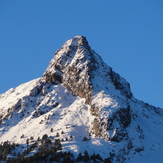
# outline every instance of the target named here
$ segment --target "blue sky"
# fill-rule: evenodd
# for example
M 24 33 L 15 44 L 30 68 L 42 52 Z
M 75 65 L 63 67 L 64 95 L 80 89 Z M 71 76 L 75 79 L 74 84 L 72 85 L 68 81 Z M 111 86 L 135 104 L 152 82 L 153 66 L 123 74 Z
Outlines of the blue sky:
M 51 0 L 0 0 L 0 76 L 0 94 L 11 88 L 41 76 L 47 67 L 50 61 L 53 57 L 56 50 L 60 48 L 64 42 L 76 35 L 81 35 L 86 36 L 90 45 L 103 59 L 103 60 L 130 83 L 132 91 L 135 97 L 149 103 L 163 108 L 163 102 L 162 98 L 163 88 L 163 6 L 163 0 L 122 0 L 105 0 L 101 1 L 89 0 L 84 0 L 80 1 L 74 0 L 63 0 L 59 1 Z

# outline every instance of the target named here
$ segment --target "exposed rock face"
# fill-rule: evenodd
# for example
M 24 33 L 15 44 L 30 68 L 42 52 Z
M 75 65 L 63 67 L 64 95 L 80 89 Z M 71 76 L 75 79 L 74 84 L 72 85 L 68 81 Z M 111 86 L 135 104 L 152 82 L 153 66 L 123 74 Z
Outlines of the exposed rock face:
M 130 107 L 126 108 L 121 108 L 111 116 L 110 116 L 108 120 L 108 124 L 107 128 L 109 131 L 113 130 L 113 135 L 111 135 L 110 140 L 114 141 L 119 142 L 125 139 L 128 139 L 128 135 L 126 129 L 126 127 L 128 127 L 131 121 L 131 118 Z
M 128 135 L 126 129 L 130 124 L 131 122 L 131 116 L 130 107 L 124 108 L 120 108 L 113 113 L 107 116 L 108 117 L 101 116 L 99 109 L 98 109 L 93 106 L 94 111 L 93 113 L 97 112 L 94 114 L 96 117 L 93 122 L 93 124 L 92 128 L 91 133 L 95 134 L 95 136 L 100 137 L 106 140 L 110 140 L 112 141 L 119 142 L 123 140 L 128 139 Z
M 132 92 L 130 90 L 130 84 L 120 77 L 121 76 L 113 71 L 110 71 L 110 75 L 111 79 L 114 84 L 116 88 L 116 89 L 120 90 L 122 94 L 126 96 L 127 98 L 131 98 L 132 96 Z

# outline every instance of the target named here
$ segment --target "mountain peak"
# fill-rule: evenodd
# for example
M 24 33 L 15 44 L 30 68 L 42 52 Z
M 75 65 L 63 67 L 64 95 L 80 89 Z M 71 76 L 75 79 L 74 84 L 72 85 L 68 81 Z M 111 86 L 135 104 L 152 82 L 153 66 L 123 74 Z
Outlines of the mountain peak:
M 67 88 L 72 91 L 73 94 L 81 97 L 85 97 L 88 101 L 86 102 L 91 101 L 90 97 L 92 93 L 90 92 L 91 87 L 90 76 L 91 76 L 90 72 L 92 69 L 92 63 L 95 62 L 92 50 L 88 44 L 88 42 L 84 36 L 76 36 L 71 39 L 65 42 L 65 44 L 55 53 L 54 57 L 50 62 L 50 63 L 43 76 L 44 77 L 46 82 L 49 82 L 53 84 L 62 83 Z
M 62 46 L 65 47 L 72 47 L 85 46 L 89 46 L 88 43 L 87 39 L 86 38 L 86 37 L 78 35 L 76 36 L 75 36 L 71 39 L 65 42 L 66 43 Z
M 105 64 L 105 63 L 102 59 L 95 51 L 91 49 L 85 36 L 76 36 L 71 39 L 65 42 L 65 43 L 55 54 L 48 67 L 44 73 L 43 76 L 46 82 L 51 82 L 52 84 L 63 83 L 63 85 L 71 91 L 74 93 L 72 94 L 82 97 L 86 98 L 87 103 L 91 103 L 91 94 L 92 96 L 94 90 L 96 89 L 96 90 L 100 91 L 104 88 L 98 89 L 101 87 L 97 88 L 98 83 L 101 85 L 101 83 L 99 83 L 99 77 L 102 82 L 112 83 L 110 84 L 117 88 L 116 89 L 120 91 L 120 93 L 130 98 L 131 98 L 132 94 L 131 92 L 129 83 L 127 82 L 121 77 L 113 71 L 112 72 L 112 68 Z
M 44 159 L 52 159 L 51 150 L 56 145 L 56 140 L 62 140 L 63 151 L 72 151 L 77 159 L 77 153 L 83 153 L 86 149 L 94 158 L 95 154 L 99 153 L 103 159 L 108 158 L 104 162 L 110 159 L 112 163 L 121 162 L 151 162 L 163 162 L 162 158 L 163 140 L 162 142 L 163 132 L 163 113 L 162 109 L 154 107 L 136 99 L 132 95 L 129 83 L 123 78 L 109 67 L 96 52 L 92 50 L 84 36 L 75 36 L 64 44 L 55 54 L 48 67 L 42 77 L 21 85 L 14 89 L 11 89 L 0 96 L 0 136 L 1 146 L 8 147 L 4 141 L 17 142 L 22 144 L 16 148 L 20 153 L 20 158 L 27 158 L 31 155 L 38 156 L 42 156 L 42 150 L 50 152 Z M 16 156 L 11 149 L 10 156 L 15 158 Z M 8 159 L 9 153 L 2 157 Z M 49 138 L 45 142 L 45 136 Z M 44 146 L 50 149 L 44 150 Z M 160 136 L 155 139 L 158 134 Z M 39 137 L 43 137 L 41 141 Z M 60 159 L 63 161 L 63 157 Z M 160 160 L 154 160 L 160 158 Z

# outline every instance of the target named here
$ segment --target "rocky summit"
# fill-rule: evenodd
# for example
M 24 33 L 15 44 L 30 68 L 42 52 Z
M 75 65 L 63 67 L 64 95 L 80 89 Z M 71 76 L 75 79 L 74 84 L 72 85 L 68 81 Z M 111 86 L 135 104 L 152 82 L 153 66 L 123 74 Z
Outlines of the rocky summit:
M 0 153 L 0 160 L 6 162 L 40 162 L 38 161 L 47 162 L 102 162 L 123 163 L 152 162 L 162 163 L 163 159 L 162 155 L 163 149 L 163 109 L 155 107 L 137 99 L 133 95 L 130 89 L 130 84 L 103 61 L 101 57 L 90 47 L 86 37 L 82 36 L 75 36 L 64 44 L 55 54 L 48 67 L 40 78 L 30 81 L 15 88 L 12 88 L 6 92 L 0 95 L 0 140 L 1 144 Z

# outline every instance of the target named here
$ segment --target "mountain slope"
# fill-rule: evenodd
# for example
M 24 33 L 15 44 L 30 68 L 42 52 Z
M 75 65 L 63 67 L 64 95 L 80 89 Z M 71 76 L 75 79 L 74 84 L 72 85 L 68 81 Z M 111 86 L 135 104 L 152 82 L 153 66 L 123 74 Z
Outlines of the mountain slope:
M 109 158 L 113 162 L 136 162 L 140 161 L 153 162 L 162 162 L 163 142 L 161 138 L 163 135 L 163 110 L 150 105 L 136 99 L 133 96 L 128 82 L 118 74 L 113 71 L 112 68 L 105 64 L 100 56 L 94 51 L 90 47 L 85 37 L 81 36 L 75 36 L 64 44 L 55 54 L 48 67 L 42 77 L 21 85 L 15 89 L 11 89 L 5 93 L 0 95 L 0 116 L 1 120 L 0 131 L 0 141 L 8 141 L 19 143 L 26 149 L 26 140 L 33 137 L 32 141 L 36 141 L 38 137 L 42 137 L 47 133 L 53 142 L 57 139 L 63 140 L 62 145 L 62 151 L 71 151 L 77 157 L 78 154 L 87 150 L 89 154 L 98 153 L 104 158 Z M 38 146 L 31 155 L 37 152 Z M 23 152 L 23 149 L 19 149 L 20 153 Z

